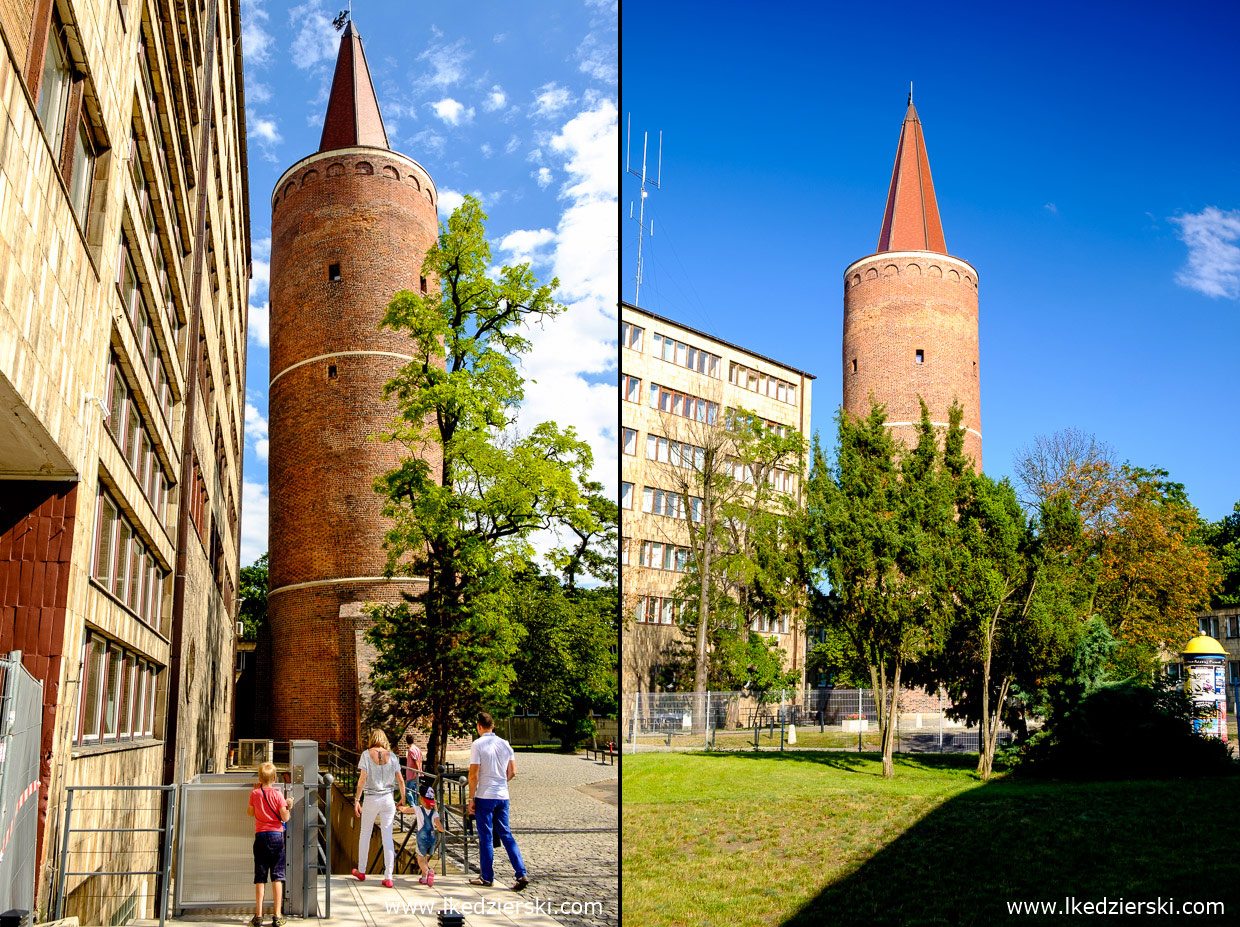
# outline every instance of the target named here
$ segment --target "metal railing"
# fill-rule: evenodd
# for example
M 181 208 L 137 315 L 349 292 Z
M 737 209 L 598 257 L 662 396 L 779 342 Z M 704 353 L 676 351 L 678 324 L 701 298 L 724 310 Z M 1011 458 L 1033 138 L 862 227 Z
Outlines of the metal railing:
M 876 700 L 871 689 L 838 689 L 774 692 L 763 698 L 735 691 L 696 693 L 644 693 L 626 696 L 623 751 L 629 753 L 646 751 L 821 749 L 825 750 L 881 751 Z M 947 716 L 950 706 L 937 697 L 911 691 L 903 698 L 895 719 L 895 752 L 969 753 L 979 751 L 979 730 Z M 1003 746 L 1013 741 L 1012 731 L 1000 730 L 997 742 Z
M 67 786 L 54 919 L 63 919 L 70 879 L 78 879 L 71 892 L 86 891 L 93 899 L 130 898 L 134 894 L 130 880 L 135 877 L 156 877 L 159 924 L 163 927 L 167 915 L 173 841 L 172 835 L 178 807 L 178 786 L 117 785 L 113 786 Z M 111 823 L 122 819 L 138 825 L 146 818 L 153 818 L 150 826 L 113 827 L 93 826 L 85 822 L 90 819 Z M 144 793 L 159 799 L 147 807 L 138 806 Z M 110 798 L 123 800 L 119 806 L 101 807 L 100 802 Z M 137 834 L 159 834 L 144 842 Z M 75 826 L 74 811 L 79 814 L 79 826 Z M 119 885 L 121 891 L 109 891 Z

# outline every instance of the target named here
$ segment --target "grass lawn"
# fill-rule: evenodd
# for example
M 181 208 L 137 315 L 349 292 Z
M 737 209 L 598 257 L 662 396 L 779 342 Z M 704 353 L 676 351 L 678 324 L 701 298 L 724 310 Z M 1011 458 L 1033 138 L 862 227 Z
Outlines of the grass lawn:
M 1227 916 L 1103 918 L 1107 923 L 1240 923 L 1240 778 L 1113 783 L 1038 782 L 1001 776 L 984 785 L 972 775 L 977 756 L 897 756 L 897 779 L 882 781 L 880 760 L 873 754 L 786 752 L 782 754 L 626 754 L 622 782 L 623 921 L 653 927 L 852 924 L 960 925 L 1096 923 L 1097 916 L 1008 916 L 1006 901 L 1123 900 L 1224 901 Z

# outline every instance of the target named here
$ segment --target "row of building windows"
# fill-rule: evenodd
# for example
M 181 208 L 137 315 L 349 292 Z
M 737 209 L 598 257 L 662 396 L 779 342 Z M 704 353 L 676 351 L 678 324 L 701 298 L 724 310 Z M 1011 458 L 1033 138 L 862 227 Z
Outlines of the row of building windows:
M 796 404 L 796 385 L 772 375 L 765 374 L 732 361 L 730 366 L 729 381 L 732 385 L 791 404 Z
M 97 526 L 92 575 L 97 582 L 128 609 L 153 628 L 159 629 L 168 572 L 160 564 L 118 505 L 106 491 L 100 490 L 97 504 Z
M 663 360 L 716 379 L 721 377 L 721 357 L 717 355 L 656 332 L 653 336 L 652 352 L 653 356 L 659 357 Z
M 1199 632 L 1220 640 L 1220 625 L 1219 616 L 1203 616 L 1198 618 Z M 1226 618 L 1226 637 L 1230 639 L 1240 638 L 1240 615 L 1233 615 Z
M 133 250 L 127 239 L 122 238 L 118 279 L 123 310 L 130 321 L 144 368 L 150 375 L 155 392 L 155 400 L 163 415 L 166 424 L 170 423 L 172 395 L 169 376 L 148 311 L 146 301 L 135 270 Z
M 688 548 L 658 541 L 642 540 L 638 549 L 638 566 L 646 567 L 650 569 L 674 572 L 688 572 L 690 564 L 690 552 Z
M 702 519 L 702 498 L 690 495 L 687 509 L 684 496 L 679 492 L 646 486 L 642 492 L 642 511 L 647 514 L 658 515 L 683 520 L 690 516 L 695 523 L 700 523 Z M 630 482 L 622 482 L 621 507 L 626 510 L 632 510 L 635 502 L 635 485 Z
M 82 677 L 79 689 L 79 723 L 75 738 L 77 745 L 123 741 L 153 736 L 156 682 L 161 668 L 117 642 L 88 630 L 82 652 Z
M 167 506 L 172 481 L 165 471 L 151 436 L 151 431 L 135 402 L 133 391 L 120 368 L 117 356 L 113 353 L 110 359 L 107 388 L 108 429 L 162 525 L 166 522 Z
M 57 13 L 53 12 L 46 45 L 36 107 L 38 118 L 69 192 L 70 204 L 84 231 L 88 222 L 98 151 L 83 103 L 84 80 L 75 74 L 64 37 L 64 28 Z
M 641 353 L 643 346 L 643 341 L 644 329 L 625 320 L 622 324 L 622 346 Z
M 705 466 L 705 452 L 704 448 L 655 435 L 647 434 L 645 459 L 702 472 Z
M 677 623 L 677 619 L 683 615 L 687 603 L 673 598 L 654 595 L 638 596 L 634 609 L 634 620 L 639 623 L 671 625 Z
M 719 404 L 657 384 L 651 383 L 649 406 L 668 413 L 711 425 L 718 424 Z

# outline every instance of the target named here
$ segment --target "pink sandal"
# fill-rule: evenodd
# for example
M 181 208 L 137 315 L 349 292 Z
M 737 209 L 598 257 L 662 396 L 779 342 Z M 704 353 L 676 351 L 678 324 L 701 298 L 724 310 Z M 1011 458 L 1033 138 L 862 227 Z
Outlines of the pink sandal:
M 360 872 L 355 867 L 352 871 L 352 875 L 360 881 L 365 881 L 366 877 L 365 873 Z

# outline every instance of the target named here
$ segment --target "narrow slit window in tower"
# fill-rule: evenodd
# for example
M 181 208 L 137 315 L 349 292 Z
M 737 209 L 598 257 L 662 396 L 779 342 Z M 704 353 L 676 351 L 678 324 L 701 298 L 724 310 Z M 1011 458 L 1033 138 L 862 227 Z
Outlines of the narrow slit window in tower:
M 855 357 L 852 361 L 852 372 L 855 373 L 857 372 L 857 361 Z
M 340 263 L 330 264 L 328 274 L 329 280 L 336 281 L 341 281 Z
M 333 379 L 337 378 L 337 366 L 333 364 L 327 366 L 327 375 L 328 379 Z
M 421 275 L 420 280 L 420 292 L 425 295 L 428 291 L 427 277 Z
M 976 378 L 977 375 L 977 361 L 973 361 L 973 373 Z
M 915 360 L 916 364 L 924 364 L 924 351 L 921 349 L 916 349 L 915 354 Z

